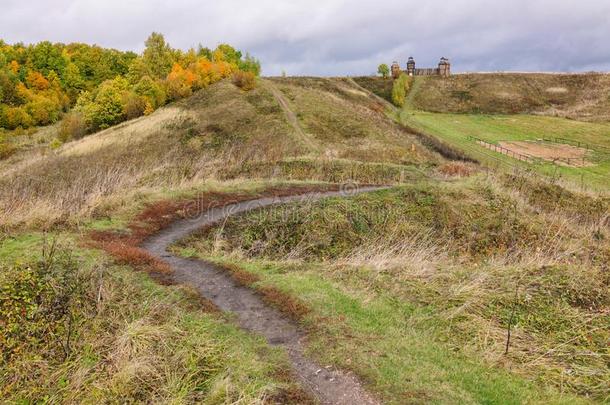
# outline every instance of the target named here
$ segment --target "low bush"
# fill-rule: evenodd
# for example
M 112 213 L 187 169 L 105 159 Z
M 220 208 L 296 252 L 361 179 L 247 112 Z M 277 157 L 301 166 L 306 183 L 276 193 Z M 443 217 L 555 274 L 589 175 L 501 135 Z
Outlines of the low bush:
M 438 172 L 444 176 L 451 177 L 466 177 L 470 176 L 476 172 L 475 166 L 466 163 L 461 161 L 453 161 L 442 165 L 438 168 Z
M 233 74 L 232 82 L 238 87 L 245 91 L 253 90 L 256 86 L 256 77 L 254 73 L 241 71 L 238 71 Z
M 66 115 L 63 119 L 60 126 L 57 138 L 62 142 L 66 142 L 72 140 L 82 138 L 85 134 L 86 136 L 87 128 L 84 118 L 82 114 L 78 112 L 73 112 Z
M 57 253 L 54 243 L 44 249 L 42 258 L 39 262 L 27 265 L 3 266 L 0 270 L 0 338 L 1 365 L 22 356 L 28 356 L 30 352 L 35 352 L 46 361 L 52 362 L 63 361 L 70 355 L 73 343 L 75 325 L 83 319 L 86 312 L 93 307 L 92 300 L 87 293 L 87 277 L 79 269 L 77 262 L 66 252 Z
M 6 158 L 10 156 L 15 152 L 17 148 L 10 142 L 8 140 L 4 140 L 1 136 L 0 138 L 0 160 Z

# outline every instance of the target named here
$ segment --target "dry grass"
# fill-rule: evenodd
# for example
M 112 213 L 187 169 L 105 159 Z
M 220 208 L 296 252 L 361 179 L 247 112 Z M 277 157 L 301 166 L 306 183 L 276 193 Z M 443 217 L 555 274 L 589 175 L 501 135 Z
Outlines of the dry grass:
M 331 81 L 328 90 L 312 89 L 298 81 L 278 84 L 284 90 L 293 91 L 299 99 L 290 101 L 302 121 L 311 127 L 312 135 L 334 142 L 327 142 L 323 151 L 313 150 L 295 140 L 294 131 L 273 94 L 265 85 L 245 93 L 227 81 L 216 84 L 190 98 L 158 110 L 150 116 L 136 119 L 65 145 L 55 152 L 35 154 L 21 160 L 1 163 L 4 174 L 0 181 L 0 227 L 6 229 L 48 227 L 65 224 L 72 225 L 95 216 L 100 208 L 121 199 L 137 198 L 138 194 L 159 192 L 165 189 L 186 189 L 215 179 L 240 178 L 308 178 L 274 172 L 273 167 L 292 164 L 294 158 L 301 156 L 314 163 L 315 170 L 324 174 L 326 166 L 321 159 L 350 158 L 355 164 L 370 163 L 372 167 L 335 176 L 333 172 L 317 179 L 328 181 L 339 181 L 346 176 L 361 182 L 387 182 L 388 175 L 381 173 L 375 175 L 377 161 L 407 165 L 433 164 L 442 160 L 399 128 L 382 114 L 369 108 L 375 103 L 353 88 L 349 81 Z M 399 178 L 400 169 L 390 176 Z
M 420 143 L 419 139 L 396 125 L 386 117 L 383 108 L 379 108 L 379 101 L 365 93 L 350 80 L 346 79 L 298 78 L 279 79 L 273 79 L 275 84 L 288 100 L 296 114 L 301 127 L 323 147 L 322 155 L 371 162 L 379 162 L 401 164 L 433 164 L 443 160 L 438 156 Z
M 457 161 L 459 162 L 452 161 L 439 166 L 438 171 L 441 175 L 448 178 L 455 177 L 461 178 L 462 177 L 468 177 L 472 175 L 477 172 L 477 168 L 475 165 L 465 162 Z
M 268 108 L 271 102 L 264 90 L 256 90 L 244 95 L 230 83 L 224 82 L 211 87 L 209 91 L 200 93 L 187 100 L 159 110 L 149 117 L 143 117 L 68 144 L 50 155 L 33 157 L 7 170 L 0 182 L 0 208 L 3 226 L 38 226 L 64 222 L 78 217 L 85 218 L 91 215 L 97 207 L 118 196 L 139 191 L 152 191 L 164 188 L 185 188 L 213 178 L 228 165 L 240 165 L 245 161 L 289 154 L 291 146 L 281 138 L 288 129 L 281 112 Z
M 423 79 L 421 86 L 413 98 L 414 107 L 425 111 L 463 113 L 500 113 L 504 114 L 529 113 L 563 117 L 586 121 L 610 121 L 607 92 L 610 87 L 610 75 L 605 74 L 465 74 L 463 75 L 454 75 L 447 79 L 432 77 Z
M 229 193 L 213 192 L 201 193 L 195 198 L 179 200 L 160 200 L 149 204 L 128 223 L 127 230 L 118 231 L 104 230 L 93 230 L 89 234 L 92 246 L 104 250 L 120 264 L 127 264 L 138 270 L 145 271 L 158 281 L 165 284 L 170 284 L 171 269 L 168 264 L 150 254 L 139 246 L 145 239 L 161 230 L 179 218 L 198 216 L 202 211 L 264 196 L 273 196 L 277 197 L 314 192 L 335 190 L 337 186 L 327 185 L 310 186 L 306 185 L 293 185 L 282 187 L 269 187 L 258 193 L 241 193 L 235 192 Z M 269 297 L 274 295 L 269 291 Z

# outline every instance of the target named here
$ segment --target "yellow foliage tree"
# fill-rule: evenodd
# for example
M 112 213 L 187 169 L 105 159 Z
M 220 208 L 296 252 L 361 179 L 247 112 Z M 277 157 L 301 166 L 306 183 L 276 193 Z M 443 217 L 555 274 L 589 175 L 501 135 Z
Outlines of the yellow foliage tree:
M 16 74 L 19 72 L 20 66 L 18 62 L 14 60 L 12 61 L 11 61 L 9 65 L 9 69 L 15 74 Z
M 192 93 L 192 88 L 196 78 L 195 74 L 189 70 L 185 70 L 179 63 L 175 63 L 166 80 L 167 88 L 167 92 L 170 99 L 174 100 L 190 96 Z
M 30 89 L 33 89 L 41 91 L 46 90 L 50 87 L 49 81 L 40 73 L 35 71 L 29 71 L 26 78 L 26 83 Z

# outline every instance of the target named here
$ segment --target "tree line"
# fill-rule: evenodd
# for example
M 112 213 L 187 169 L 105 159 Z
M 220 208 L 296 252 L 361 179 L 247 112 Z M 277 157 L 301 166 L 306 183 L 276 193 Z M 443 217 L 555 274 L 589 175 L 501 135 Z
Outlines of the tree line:
M 125 120 L 148 114 L 168 102 L 189 96 L 192 92 L 225 78 L 238 74 L 237 82 L 244 88 L 251 87 L 261 68 L 258 60 L 226 44 L 220 45 L 213 50 L 202 46 L 184 51 L 173 48 L 166 42 L 162 34 L 152 33 L 145 42 L 145 48 L 142 54 L 127 52 L 79 43 L 65 44 L 46 41 L 31 45 L 17 44 L 10 45 L 0 39 L 0 127 L 9 130 L 52 124 L 63 118 L 60 135 L 62 141 L 106 128 Z

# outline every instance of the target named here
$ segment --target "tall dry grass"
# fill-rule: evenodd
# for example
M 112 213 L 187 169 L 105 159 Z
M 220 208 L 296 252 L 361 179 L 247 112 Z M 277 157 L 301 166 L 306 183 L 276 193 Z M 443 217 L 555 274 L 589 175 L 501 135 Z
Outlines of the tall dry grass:
M 311 150 L 300 142 L 274 94 L 265 85 L 245 93 L 227 81 L 216 84 L 190 98 L 158 110 L 150 116 L 139 118 L 76 141 L 67 143 L 56 151 L 25 157 L 21 160 L 2 163 L 3 174 L 0 180 L 0 228 L 31 228 L 78 222 L 91 217 L 101 208 L 116 200 L 145 193 L 193 187 L 211 180 L 260 179 L 312 180 L 336 182 L 354 180 L 366 183 L 394 183 L 411 179 L 413 165 L 434 163 L 441 159 L 400 130 L 382 114 L 369 109 L 370 100 L 360 92 L 353 92 L 348 82 L 317 90 L 298 80 L 282 89 L 296 96 L 290 103 L 296 108 L 302 126 L 313 136 L 326 139 L 325 150 Z M 363 138 L 352 138 L 353 134 L 368 134 Z
M 209 95 L 201 94 L 176 105 L 161 109 L 148 117 L 143 117 L 65 145 L 56 152 L 42 156 L 36 156 L 7 167 L 0 181 L 0 227 L 25 226 L 45 226 L 90 216 L 97 207 L 116 197 L 167 188 L 180 188 L 189 187 L 214 178 L 231 166 L 237 167 L 248 161 L 278 159 L 290 152 L 291 145 L 280 137 L 283 128 L 280 114 L 258 116 L 254 106 L 229 83 L 222 83 L 211 89 L 214 100 L 206 100 Z M 220 105 L 207 107 L 214 102 Z M 213 119 L 214 127 L 209 129 Z
M 63 334 L 52 333 L 33 339 L 9 358 L 0 358 L 0 392 L 3 402 L 93 403 L 101 399 L 105 402 L 157 403 L 309 403 L 309 398 L 293 381 L 286 358 L 280 353 L 269 348 L 265 342 L 247 335 L 219 318 L 218 313 L 203 312 L 198 293 L 187 287 L 160 287 L 143 275 L 122 267 L 113 266 L 100 260 L 94 267 L 82 262 L 79 268 L 81 289 L 70 291 L 76 304 L 71 310 L 71 349 L 65 358 L 54 356 L 48 348 L 63 342 Z M 6 269 L 3 264 L 0 282 L 4 288 L 11 279 L 5 276 L 20 269 Z M 31 328 L 32 317 L 23 316 L 19 324 L 22 331 Z M 53 278 L 47 278 L 43 281 L 54 286 L 61 279 L 62 271 L 56 271 Z M 292 398 L 286 402 L 280 398 Z

